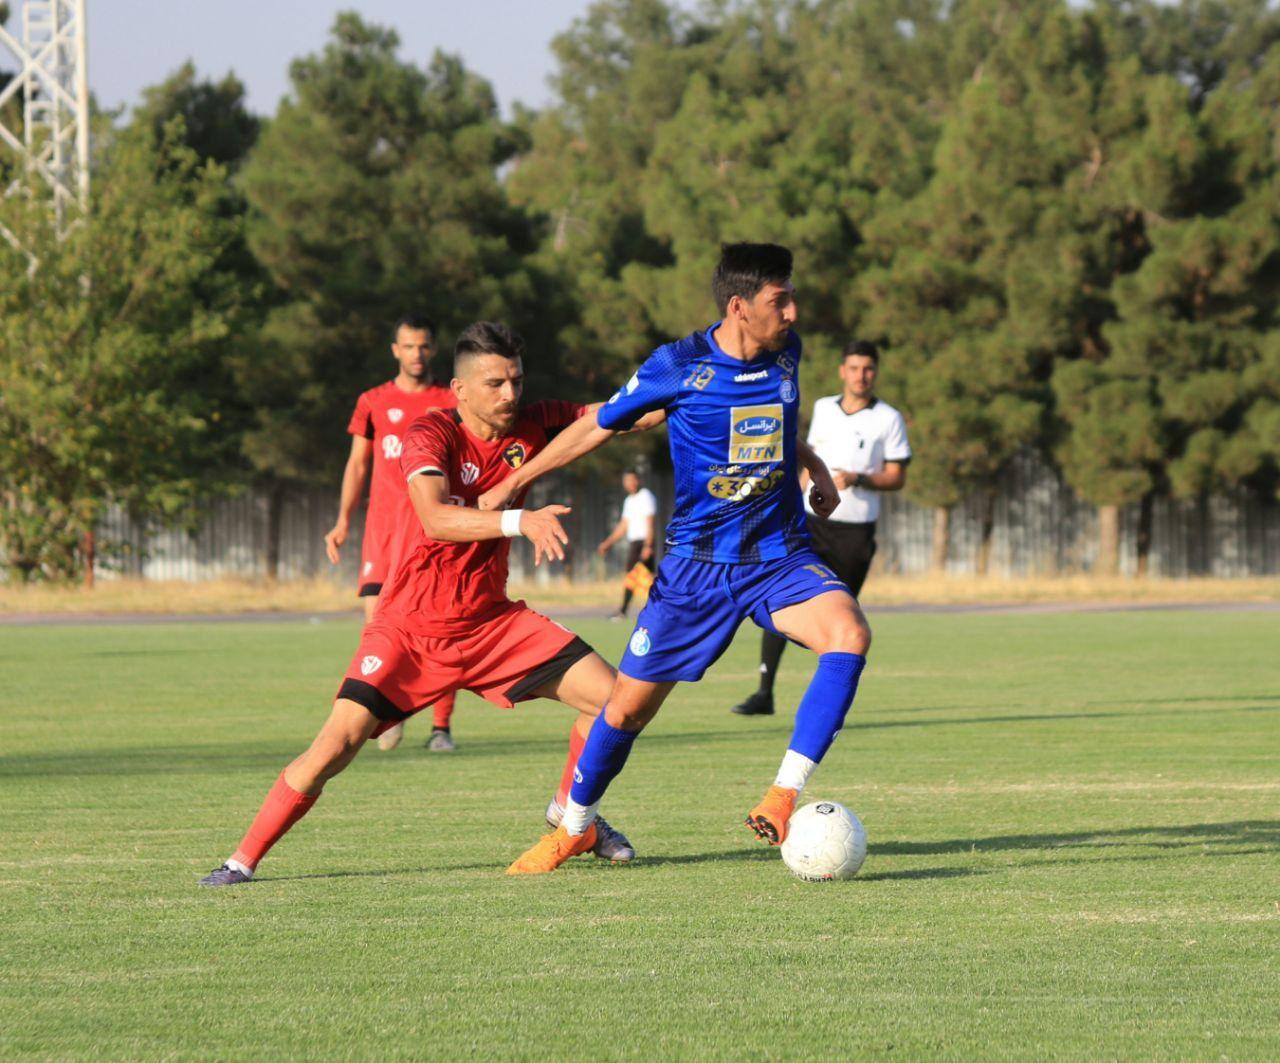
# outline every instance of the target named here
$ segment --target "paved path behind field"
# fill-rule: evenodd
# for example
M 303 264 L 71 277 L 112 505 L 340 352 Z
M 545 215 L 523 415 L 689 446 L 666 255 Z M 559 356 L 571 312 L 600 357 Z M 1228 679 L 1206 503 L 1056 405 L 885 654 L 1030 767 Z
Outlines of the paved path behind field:
M 1154 611 L 1211 612 L 1280 612 L 1280 601 L 1215 603 L 1079 602 L 908 604 L 882 605 L 863 603 L 870 616 L 893 613 L 924 614 L 1031 615 L 1094 612 Z M 241 612 L 220 614 L 172 613 L 0 614 L 0 626 L 145 625 L 208 623 L 314 623 L 358 621 L 363 614 L 358 610 L 311 612 Z M 607 606 L 550 608 L 543 611 L 557 619 L 605 619 L 615 610 Z

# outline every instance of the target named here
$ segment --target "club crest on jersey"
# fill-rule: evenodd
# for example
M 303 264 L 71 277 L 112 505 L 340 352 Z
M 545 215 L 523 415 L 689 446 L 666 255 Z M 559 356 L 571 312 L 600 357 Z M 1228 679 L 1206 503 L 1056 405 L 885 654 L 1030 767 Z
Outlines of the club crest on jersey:
M 464 462 L 461 466 L 460 473 L 461 479 L 464 485 L 471 485 L 478 479 L 480 472 L 479 467 L 473 463 L 469 462 Z
M 699 390 L 704 390 L 715 376 L 715 369 L 706 363 L 698 363 L 683 382 L 684 386 L 691 386 Z
M 368 655 L 361 660 L 360 669 L 362 675 L 368 676 L 382 667 L 383 662 L 379 657 L 372 655 Z
M 402 443 L 399 437 L 393 434 L 389 434 L 382 439 L 382 447 L 384 458 L 391 460 L 397 459 L 401 456 L 402 450 Z
M 630 640 L 629 647 L 632 654 L 639 657 L 647 655 L 650 651 L 652 644 L 648 629 L 640 626 L 633 634 Z
M 730 433 L 728 459 L 729 463 L 761 464 L 781 461 L 783 453 L 783 406 L 779 404 L 733 407 L 730 411 Z
M 388 418 L 392 424 L 397 424 L 404 418 L 404 411 L 398 408 L 392 408 L 387 411 Z
M 502 459 L 512 469 L 519 468 L 527 459 L 527 449 L 524 443 L 517 440 L 509 444 L 502 453 Z
M 789 378 L 782 381 L 779 390 L 780 398 L 786 403 L 790 403 L 795 401 L 797 397 L 797 392 L 794 384 Z

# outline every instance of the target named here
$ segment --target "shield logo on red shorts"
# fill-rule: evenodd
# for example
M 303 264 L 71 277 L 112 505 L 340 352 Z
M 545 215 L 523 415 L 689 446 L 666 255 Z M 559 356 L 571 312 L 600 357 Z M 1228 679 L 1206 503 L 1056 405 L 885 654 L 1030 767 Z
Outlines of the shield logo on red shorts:
M 506 464 L 513 469 L 519 468 L 525 461 L 527 457 L 527 449 L 524 443 L 519 441 L 514 441 L 505 448 L 502 454 L 502 458 Z
M 379 657 L 372 655 L 364 657 L 361 662 L 360 667 L 362 675 L 368 676 L 382 667 L 383 662 Z

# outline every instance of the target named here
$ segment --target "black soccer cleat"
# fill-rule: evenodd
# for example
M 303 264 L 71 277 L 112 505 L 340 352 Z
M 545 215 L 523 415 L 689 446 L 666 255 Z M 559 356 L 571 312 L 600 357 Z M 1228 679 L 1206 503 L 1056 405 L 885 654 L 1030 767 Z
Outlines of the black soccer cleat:
M 733 707 L 731 711 L 736 714 L 743 715 L 771 715 L 775 713 L 773 694 L 758 690 L 741 703 Z
M 200 880 L 198 884 L 202 886 L 225 886 L 242 884 L 252 881 L 252 875 L 245 873 L 224 863 L 220 868 L 216 869 Z

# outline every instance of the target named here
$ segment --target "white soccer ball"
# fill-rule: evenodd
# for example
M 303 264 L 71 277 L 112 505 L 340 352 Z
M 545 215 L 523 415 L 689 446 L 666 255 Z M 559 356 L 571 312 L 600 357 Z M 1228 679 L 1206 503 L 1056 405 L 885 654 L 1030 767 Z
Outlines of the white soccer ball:
M 865 860 L 867 849 L 867 835 L 862 823 L 854 813 L 842 805 L 832 802 L 817 802 L 799 809 L 790 819 L 787 836 L 781 847 L 782 858 L 787 867 L 799 878 L 810 881 L 825 881 L 847 879 L 855 876 Z

